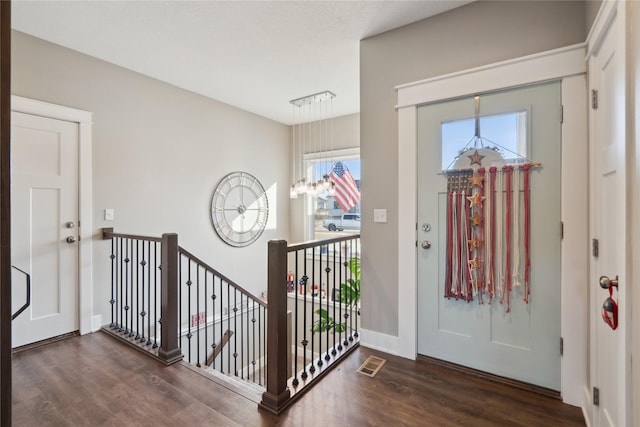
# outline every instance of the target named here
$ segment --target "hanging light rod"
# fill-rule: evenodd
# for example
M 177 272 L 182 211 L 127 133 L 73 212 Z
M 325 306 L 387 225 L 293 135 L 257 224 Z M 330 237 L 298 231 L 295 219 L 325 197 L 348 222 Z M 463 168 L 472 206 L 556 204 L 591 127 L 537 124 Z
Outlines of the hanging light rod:
M 305 105 L 312 104 L 328 100 L 336 97 L 336 95 L 330 91 L 325 91 L 303 97 L 295 99 L 290 101 L 290 103 L 298 107 L 301 107 Z

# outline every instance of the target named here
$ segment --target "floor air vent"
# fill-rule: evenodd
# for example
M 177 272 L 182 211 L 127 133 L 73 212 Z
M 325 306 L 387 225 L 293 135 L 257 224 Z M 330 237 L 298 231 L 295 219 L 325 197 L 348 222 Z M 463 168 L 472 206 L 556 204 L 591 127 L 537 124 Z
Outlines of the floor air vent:
M 357 372 L 370 377 L 374 377 L 382 367 L 387 360 L 373 356 L 369 356 L 362 365 L 358 368 Z

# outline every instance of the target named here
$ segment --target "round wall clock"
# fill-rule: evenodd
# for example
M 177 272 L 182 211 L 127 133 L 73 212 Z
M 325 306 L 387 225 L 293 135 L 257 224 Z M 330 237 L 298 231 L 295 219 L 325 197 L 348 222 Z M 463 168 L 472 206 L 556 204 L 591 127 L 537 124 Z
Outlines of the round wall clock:
M 268 217 L 268 199 L 262 184 L 251 174 L 244 172 L 233 172 L 221 179 L 214 190 L 211 203 L 211 217 L 213 226 L 216 232 L 223 241 L 231 246 L 240 247 L 246 246 L 257 240 L 265 229 Z

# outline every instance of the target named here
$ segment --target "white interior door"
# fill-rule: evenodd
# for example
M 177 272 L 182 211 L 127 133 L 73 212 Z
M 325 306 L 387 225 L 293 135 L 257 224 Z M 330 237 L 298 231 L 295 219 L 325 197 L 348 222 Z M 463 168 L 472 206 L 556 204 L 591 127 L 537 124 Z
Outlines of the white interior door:
M 561 151 L 560 83 L 556 82 L 480 96 L 480 116 L 512 114 L 519 123 L 520 140 L 525 139 L 526 157 L 543 165 L 531 171 L 531 295 L 529 305 L 524 302 L 521 288 L 514 288 L 511 295 L 510 313 L 496 297 L 490 305 L 487 297 L 481 305 L 477 296 L 470 302 L 445 298 L 444 289 L 447 236 L 447 198 L 446 177 L 439 174 L 449 163 L 449 158 L 443 159 L 442 141 L 444 124 L 462 120 L 473 120 L 475 111 L 474 98 L 466 98 L 418 107 L 418 261 L 418 353 L 560 391 L 560 172 Z M 423 240 L 431 241 L 431 248 L 420 249 Z M 500 145 L 499 129 L 491 140 Z M 473 130 L 466 137 L 467 142 L 473 135 Z
M 12 195 L 12 264 L 31 275 L 31 305 L 12 322 L 12 345 L 16 347 L 78 330 L 78 129 L 79 124 L 21 113 L 13 112 L 11 135 Z M 26 298 L 24 277 L 14 270 L 12 285 L 12 303 L 14 312 L 22 306 Z
M 592 252 L 590 275 L 590 313 L 591 361 L 590 382 L 592 387 L 598 390 L 598 403 L 592 396 L 593 426 L 620 426 L 631 425 L 626 408 L 630 363 L 625 337 L 628 326 L 625 321 L 627 317 L 626 296 L 630 285 L 625 279 L 627 249 L 625 163 L 625 104 L 624 51 L 622 39 L 621 13 L 614 13 L 610 25 L 603 30 L 603 39 L 590 58 L 590 87 L 597 92 L 594 96 L 594 103 L 590 111 L 591 136 L 590 141 L 591 173 L 590 218 L 591 237 L 597 241 L 598 247 L 597 253 Z M 599 278 L 604 275 L 614 279 L 617 275 L 620 285 L 619 290 L 613 290 L 613 298 L 617 301 L 619 325 L 614 331 L 602 321 L 601 310 L 603 302 L 610 294 L 599 286 Z

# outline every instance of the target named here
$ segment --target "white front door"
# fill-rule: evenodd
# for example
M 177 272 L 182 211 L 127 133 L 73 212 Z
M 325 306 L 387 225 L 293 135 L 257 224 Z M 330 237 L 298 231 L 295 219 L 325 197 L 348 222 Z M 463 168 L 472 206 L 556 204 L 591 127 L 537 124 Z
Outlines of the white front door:
M 480 135 L 486 137 L 492 131 L 491 141 L 504 146 L 503 133 L 511 133 L 529 159 L 543 165 L 531 170 L 531 241 L 531 296 L 528 304 L 523 301 L 523 286 L 515 287 L 510 295 L 510 311 L 505 300 L 495 296 L 491 304 L 486 294 L 482 304 L 477 294 L 471 302 L 445 298 L 444 285 L 447 266 L 447 178 L 440 173 L 450 165 L 457 151 L 443 157 L 443 139 L 450 135 L 467 143 L 474 135 L 475 102 L 473 97 L 427 105 L 418 108 L 417 164 L 418 172 L 418 353 L 555 390 L 560 390 L 560 176 L 561 147 L 560 83 L 556 82 L 480 96 L 480 116 L 490 116 L 480 127 Z M 462 120 L 471 121 L 469 133 L 458 135 L 447 125 Z M 492 130 L 489 125 L 492 118 L 499 124 L 507 116 L 516 125 L 507 131 L 500 126 Z M 430 241 L 431 247 L 422 249 L 422 241 Z M 521 274 L 525 262 L 520 262 Z M 505 157 L 514 157 L 507 151 Z
M 597 247 L 591 249 L 590 288 L 590 330 L 591 362 L 590 379 L 593 414 L 592 426 L 620 426 L 631 425 L 627 403 L 629 399 L 630 358 L 626 335 L 630 327 L 625 320 L 629 319 L 625 296 L 630 297 L 631 284 L 626 281 L 626 268 L 625 261 L 628 251 L 626 220 L 625 125 L 625 96 L 623 26 L 624 3 L 619 3 L 612 8 L 612 19 L 608 27 L 603 29 L 603 37 L 597 49 L 593 51 L 590 60 L 590 86 L 594 93 L 590 116 L 591 135 L 590 140 L 591 175 L 590 206 L 590 236 Z M 603 303 L 610 293 L 599 286 L 600 276 L 607 276 L 611 279 L 619 278 L 619 289 L 613 289 L 613 297 L 618 307 L 618 327 L 614 330 L 604 323 L 601 314 Z M 622 9 L 616 13 L 615 8 Z
M 78 289 L 78 150 L 79 131 L 77 123 L 58 120 L 16 112 L 12 112 L 11 122 L 12 236 L 12 264 L 31 275 L 31 305 L 12 322 L 12 345 L 16 347 L 79 330 Z M 24 304 L 26 297 L 24 276 L 15 269 L 12 281 L 12 304 L 14 313 Z

